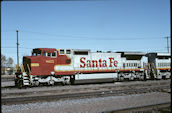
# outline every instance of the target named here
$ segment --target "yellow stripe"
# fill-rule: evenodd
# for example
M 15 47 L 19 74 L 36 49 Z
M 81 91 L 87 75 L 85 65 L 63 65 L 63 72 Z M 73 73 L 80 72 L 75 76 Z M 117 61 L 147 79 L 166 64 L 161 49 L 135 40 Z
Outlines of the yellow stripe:
M 39 65 L 39 63 L 31 63 L 31 67 L 38 67 Z
M 54 63 L 54 60 L 46 60 L 46 63 Z

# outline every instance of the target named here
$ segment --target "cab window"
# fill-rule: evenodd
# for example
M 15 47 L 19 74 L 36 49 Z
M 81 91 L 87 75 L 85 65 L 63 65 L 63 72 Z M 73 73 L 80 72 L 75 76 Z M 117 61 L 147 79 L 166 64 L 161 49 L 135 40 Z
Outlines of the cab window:
M 41 50 L 37 49 L 33 49 L 32 54 L 32 56 L 40 56 L 41 54 Z
M 51 55 L 51 53 L 48 53 L 47 56 L 50 57 Z
M 46 56 L 46 52 L 43 52 L 43 56 Z
M 53 52 L 52 55 L 52 57 L 56 57 L 56 52 Z

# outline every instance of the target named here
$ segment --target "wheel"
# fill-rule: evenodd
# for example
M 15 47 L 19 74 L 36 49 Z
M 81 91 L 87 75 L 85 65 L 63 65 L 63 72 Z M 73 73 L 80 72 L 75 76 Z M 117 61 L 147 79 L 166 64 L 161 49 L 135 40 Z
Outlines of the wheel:
M 48 84 L 50 85 L 54 85 L 54 81 L 52 80 L 50 80 Z
M 15 85 L 17 88 L 18 84 L 18 79 L 15 79 Z
M 72 83 L 70 81 L 66 81 L 65 83 L 66 85 L 70 85 Z
M 143 81 L 145 78 L 142 74 L 139 79 Z
M 61 85 L 64 86 L 65 86 L 65 82 L 61 82 Z
M 124 81 L 124 77 L 122 75 L 119 79 L 120 81 Z
M 73 77 L 71 78 L 70 79 L 70 83 L 72 86 L 75 82 L 75 78 Z
M 31 86 L 39 86 L 40 82 L 39 84 L 39 81 L 33 81 L 31 84 Z
M 134 76 L 131 76 L 130 79 L 132 82 L 134 80 Z
M 35 81 L 35 85 L 38 86 L 39 86 L 40 82 L 39 84 L 39 81 Z
M 23 81 L 22 80 L 18 80 L 17 86 L 20 90 L 23 86 Z

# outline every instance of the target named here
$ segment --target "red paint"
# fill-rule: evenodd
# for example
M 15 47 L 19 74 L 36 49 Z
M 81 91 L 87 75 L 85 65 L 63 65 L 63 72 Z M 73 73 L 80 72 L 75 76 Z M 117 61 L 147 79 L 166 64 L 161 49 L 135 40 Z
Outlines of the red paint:
M 80 65 L 81 68 L 84 68 L 86 64 L 85 63 L 84 61 L 85 59 L 83 56 L 80 60 L 80 62 L 84 65 Z M 88 65 L 87 64 L 87 66 L 88 66 Z
M 57 57 L 50 57 L 42 56 L 42 52 L 41 55 L 39 56 L 27 56 L 25 57 L 31 59 L 31 63 L 39 63 L 39 66 L 35 67 L 31 67 L 31 71 L 32 75 L 51 75 L 51 72 L 54 71 L 54 66 L 57 65 L 68 65 L 70 64 L 65 61 L 68 60 L 72 60 L 70 59 L 65 55 L 59 55 L 59 51 L 58 53 L 57 49 L 51 48 L 38 48 L 43 52 L 44 51 L 48 53 L 54 53 L 52 52 L 57 51 Z M 53 63 L 46 63 L 46 60 L 52 60 L 55 62 Z M 56 75 L 60 75 L 65 73 L 61 73 L 55 72 Z M 72 74 L 75 72 L 69 72 L 66 74 Z

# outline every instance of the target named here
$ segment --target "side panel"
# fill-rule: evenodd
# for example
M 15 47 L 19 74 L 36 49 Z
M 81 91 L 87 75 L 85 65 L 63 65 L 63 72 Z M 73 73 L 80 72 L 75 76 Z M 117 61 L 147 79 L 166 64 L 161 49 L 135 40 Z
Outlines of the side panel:
M 74 64 L 75 71 L 78 71 L 82 73 L 85 72 L 85 73 L 88 72 L 88 73 L 93 72 L 99 72 L 106 71 L 104 72 L 115 71 L 117 68 L 118 70 L 121 66 L 121 60 L 120 53 L 90 53 L 87 55 L 74 55 L 74 59 L 73 59 L 75 63 Z
M 70 54 L 65 55 L 67 54 L 63 55 L 62 55 L 58 58 L 57 59 L 56 64 L 54 66 L 54 70 L 56 75 L 71 75 L 75 73 L 74 68 L 73 66 L 75 62 L 74 63 L 73 56 L 74 55 Z

